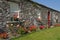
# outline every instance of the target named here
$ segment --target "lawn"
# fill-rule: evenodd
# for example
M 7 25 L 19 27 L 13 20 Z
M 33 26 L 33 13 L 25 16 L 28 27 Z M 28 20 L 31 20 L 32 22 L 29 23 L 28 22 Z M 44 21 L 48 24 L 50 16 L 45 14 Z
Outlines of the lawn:
M 25 35 L 22 37 L 11 39 L 14 40 L 60 40 L 60 27 L 56 27 L 54 28 L 46 29 L 35 32 L 34 32 L 30 34 Z

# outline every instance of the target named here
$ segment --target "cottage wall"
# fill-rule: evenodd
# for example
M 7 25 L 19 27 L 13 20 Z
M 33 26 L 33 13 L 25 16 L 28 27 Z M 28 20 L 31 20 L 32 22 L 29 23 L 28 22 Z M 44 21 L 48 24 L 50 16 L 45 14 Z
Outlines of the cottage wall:
M 10 19 L 16 11 L 17 12 L 19 13 L 19 19 L 29 20 L 30 22 L 35 23 L 36 22 L 36 24 L 38 24 L 36 19 L 39 18 L 41 19 L 39 20 L 41 20 L 43 24 L 47 24 L 48 20 L 47 17 L 48 19 L 48 12 L 49 10 L 51 14 L 49 15 L 51 16 L 50 19 L 54 25 L 55 22 L 56 24 L 55 20 L 56 22 L 54 15 L 56 15 L 57 13 L 58 17 L 58 22 L 60 22 L 60 15 L 59 17 L 60 14 L 59 13 L 48 8 L 37 4 L 27 0 L 12 0 L 8 1 L 4 0 L 0 0 L 0 17 L 1 15 L 0 20 L 1 18 L 0 23 L 0 27 L 2 23 L 3 25 L 5 23 L 6 25 L 6 21 L 10 21 Z M 1 12 L 1 11 L 2 11 L 3 12 Z M 1 14 L 2 13 L 2 16 Z M 35 21 L 34 21 L 34 20 L 35 20 Z
M 5 27 L 3 25 L 7 24 L 5 22 L 9 20 L 8 16 L 9 17 L 8 13 L 9 15 L 9 6 L 8 2 L 4 0 L 0 0 L 0 26 L 3 27 Z

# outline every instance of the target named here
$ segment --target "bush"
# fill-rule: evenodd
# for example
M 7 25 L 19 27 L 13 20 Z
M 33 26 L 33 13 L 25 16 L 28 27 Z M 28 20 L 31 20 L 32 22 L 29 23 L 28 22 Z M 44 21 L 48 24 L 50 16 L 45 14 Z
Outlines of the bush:
M 18 34 L 23 34 L 25 32 L 23 28 L 24 27 L 19 27 L 17 31 Z
M 36 31 L 36 27 L 37 26 L 33 25 L 31 26 L 30 26 L 29 30 L 32 31 Z
M 42 25 L 38 28 L 43 29 L 46 27 Z
M 20 27 L 18 30 L 19 35 L 20 34 L 24 34 L 28 33 L 28 29 L 27 31 L 26 27 Z
M 58 26 L 59 28 L 60 24 L 56 24 L 54 25 L 55 27 Z

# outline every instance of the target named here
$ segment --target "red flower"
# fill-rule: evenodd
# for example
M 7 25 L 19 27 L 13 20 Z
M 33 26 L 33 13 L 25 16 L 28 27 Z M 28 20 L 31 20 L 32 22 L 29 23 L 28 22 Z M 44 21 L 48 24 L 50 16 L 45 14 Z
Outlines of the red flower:
M 44 29 L 44 26 L 42 25 L 41 24 L 40 29 Z
M 36 26 L 35 25 L 31 25 L 33 26 L 30 26 L 29 30 L 32 31 L 32 30 L 36 30 Z

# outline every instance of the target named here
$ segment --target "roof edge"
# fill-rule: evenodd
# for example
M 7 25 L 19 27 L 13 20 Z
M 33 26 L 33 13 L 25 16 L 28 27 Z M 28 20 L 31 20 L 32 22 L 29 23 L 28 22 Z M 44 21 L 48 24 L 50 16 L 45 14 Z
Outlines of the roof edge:
M 49 9 L 50 10 L 52 10 L 60 13 L 60 11 L 54 9 L 46 6 L 44 5 L 31 0 L 28 0 L 31 2 L 36 4 L 40 6 L 42 6 Z

